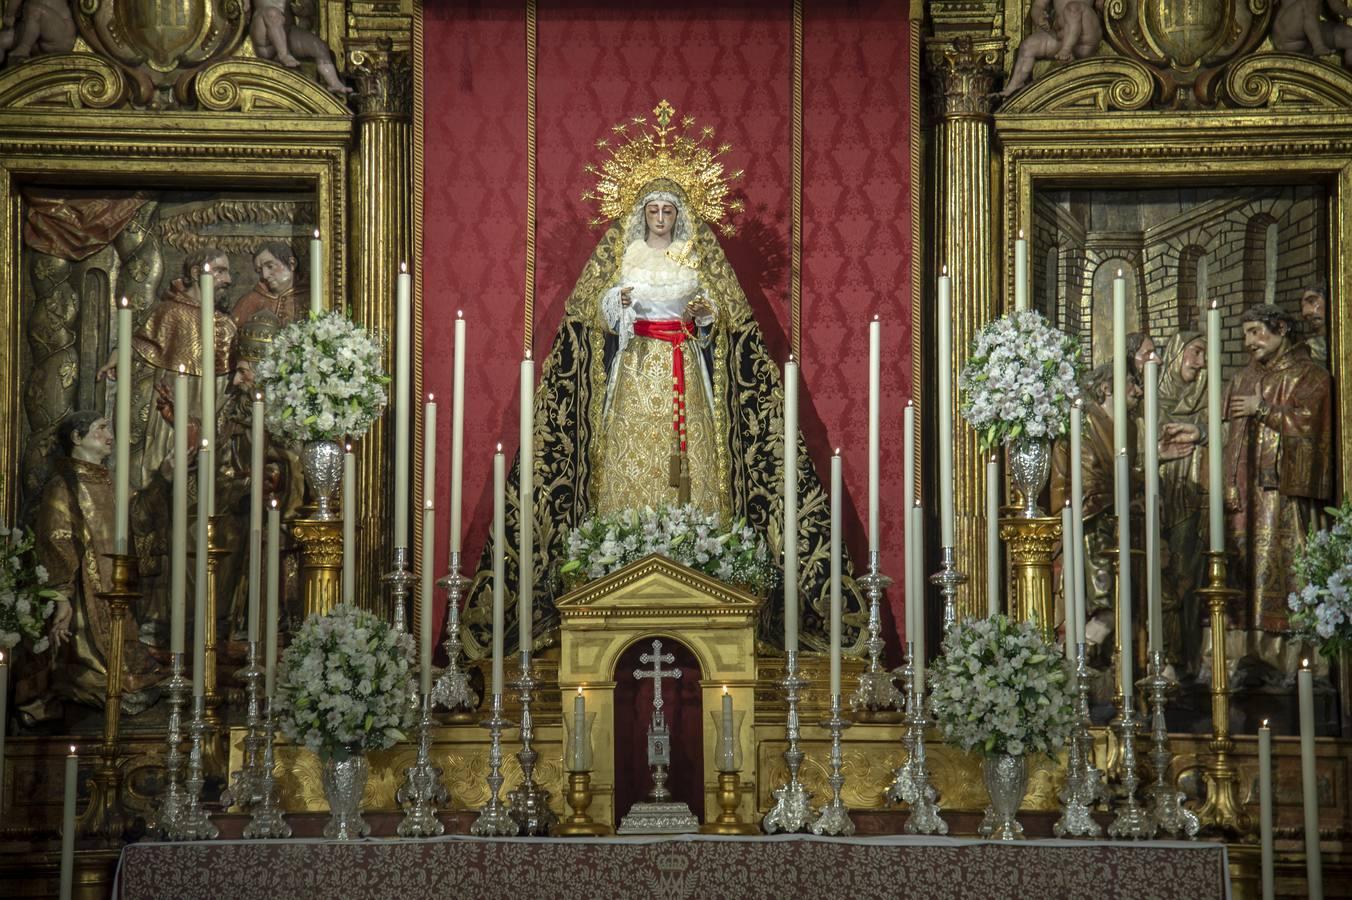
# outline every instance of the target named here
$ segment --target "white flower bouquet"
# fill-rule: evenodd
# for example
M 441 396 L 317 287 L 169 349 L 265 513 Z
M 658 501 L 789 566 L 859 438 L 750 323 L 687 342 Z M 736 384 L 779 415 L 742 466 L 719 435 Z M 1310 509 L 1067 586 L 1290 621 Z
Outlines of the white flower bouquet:
M 413 644 L 412 636 L 395 630 L 371 613 L 343 603 L 325 615 L 313 615 L 307 619 L 284 652 L 277 684 L 277 703 L 281 729 L 286 736 L 304 745 L 325 759 L 345 759 L 350 755 L 388 748 L 400 740 L 413 723 L 413 709 L 411 705 Z
M 1290 623 L 1293 632 L 1301 639 L 1315 643 L 1326 658 L 1334 658 L 1341 649 L 1352 647 L 1352 500 L 1345 500 L 1341 507 L 1328 510 L 1334 521 L 1329 528 L 1320 530 L 1312 529 L 1303 548 L 1298 552 L 1293 568 L 1304 587 L 1289 595 Z
M 1054 644 L 1046 642 L 1035 623 L 1014 621 L 1002 615 L 957 623 L 943 641 L 943 652 L 930 671 L 931 701 L 938 725 L 949 742 L 965 750 L 993 754 L 1019 755 L 1051 751 L 1065 743 L 1075 723 L 1070 669 Z
M 270 432 L 301 443 L 320 440 L 335 440 L 364 433 L 386 405 L 388 378 L 382 367 L 381 346 L 367 331 L 337 312 L 298 320 L 280 330 L 255 374 L 267 402 L 267 424 Z
M 1072 400 L 1079 396 L 1083 365 L 1079 342 L 1050 325 L 1040 313 L 1020 310 L 983 326 L 974 339 L 971 356 L 958 381 L 964 395 L 960 410 L 963 417 L 977 430 L 983 451 L 1019 437 L 1050 441 L 1066 432 Z
M 763 596 L 773 587 L 776 576 L 765 542 L 742 519 L 726 527 L 718 515 L 703 512 L 692 505 L 627 510 L 615 515 L 593 517 L 570 532 L 567 547 L 568 559 L 561 569 L 565 579 L 577 583 L 602 577 L 648 555 L 658 554 L 731 584 L 744 586 Z
M 44 586 L 48 580 L 47 570 L 33 560 L 34 539 L 26 530 L 0 525 L 0 648 L 8 652 L 26 638 L 30 643 L 34 653 L 43 653 L 49 645 L 49 638 L 45 632 L 46 624 L 54 609 L 54 600 L 60 595 Z

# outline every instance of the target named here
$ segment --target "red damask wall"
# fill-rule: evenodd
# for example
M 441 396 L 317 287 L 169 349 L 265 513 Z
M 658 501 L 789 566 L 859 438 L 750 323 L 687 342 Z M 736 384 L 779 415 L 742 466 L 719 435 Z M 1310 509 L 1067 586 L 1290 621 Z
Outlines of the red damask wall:
M 561 318 L 563 303 L 599 235 L 585 224 L 595 213 L 580 197 L 590 186 L 583 165 L 599 159 L 595 141 L 628 116 L 645 115 L 663 97 L 733 145 L 728 167 L 745 169 L 738 234 L 723 243 L 774 355 L 783 360 L 789 345 L 792 5 L 754 0 L 610 3 L 542 0 L 538 3 L 535 354 L 543 357 Z M 805 3 L 801 305 L 803 382 L 801 420 L 818 472 L 826 479 L 831 448 L 840 446 L 845 462 L 847 539 L 858 567 L 866 550 L 862 519 L 867 507 L 867 322 L 877 313 L 883 320 L 883 569 L 899 581 L 902 575 L 901 409 L 911 389 L 912 190 L 908 175 L 911 143 L 909 29 L 905 2 L 861 2 Z M 491 516 L 491 453 L 499 441 L 510 456 L 516 449 L 517 367 L 522 348 L 527 226 L 527 65 L 524 3 L 424 1 L 423 10 L 424 212 L 422 258 L 423 389 L 450 398 L 452 319 L 460 308 L 468 321 L 464 543 L 466 569 L 475 569 Z M 444 571 L 450 483 L 443 477 L 438 494 L 438 572 Z M 442 409 L 438 472 L 449 473 L 449 410 Z M 889 599 L 899 631 L 903 598 L 898 588 Z

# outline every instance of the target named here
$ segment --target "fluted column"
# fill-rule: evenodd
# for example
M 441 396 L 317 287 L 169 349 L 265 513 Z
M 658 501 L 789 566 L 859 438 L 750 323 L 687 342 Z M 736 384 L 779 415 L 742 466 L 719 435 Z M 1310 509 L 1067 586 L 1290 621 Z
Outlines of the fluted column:
M 349 41 L 347 63 L 356 91 L 357 148 L 351 169 L 352 226 L 349 233 L 350 293 L 354 319 L 375 331 L 393 335 L 395 283 L 400 262 L 407 261 L 413 266 L 411 233 L 412 77 L 409 53 L 385 41 L 356 44 Z M 359 506 L 358 535 L 359 563 L 357 604 L 383 612 L 379 575 L 389 569 L 392 556 L 390 518 L 393 471 L 392 430 L 383 418 L 372 427 L 359 456 L 358 486 Z M 386 343 L 385 371 L 394 372 L 393 344 Z M 413 357 L 417 366 L 422 356 L 416 342 Z
M 953 359 L 934 361 L 935 365 L 951 365 L 956 373 L 966 360 L 974 333 L 997 312 L 993 201 L 991 96 L 1004 52 L 1004 38 L 980 40 L 959 37 L 928 42 L 928 65 L 937 111 L 935 154 L 937 197 L 934 231 L 938 268 L 946 265 L 952 278 Z M 963 423 L 957 412 L 959 397 L 954 395 L 955 538 L 958 568 L 970 576 L 958 595 L 959 617 L 985 616 L 986 607 L 984 485 L 984 459 L 978 449 L 976 433 Z

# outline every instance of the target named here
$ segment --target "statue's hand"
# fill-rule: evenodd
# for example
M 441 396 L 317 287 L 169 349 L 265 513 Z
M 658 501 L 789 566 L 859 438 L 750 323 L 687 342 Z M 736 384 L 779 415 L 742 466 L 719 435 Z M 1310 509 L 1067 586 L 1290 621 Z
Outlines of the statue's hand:
M 58 598 L 50 627 L 51 641 L 54 649 L 58 648 L 70 638 L 70 626 L 73 616 L 73 607 L 67 598 Z
M 625 287 L 621 289 L 620 296 L 620 302 L 622 307 L 627 308 L 631 306 L 633 302 L 632 295 L 633 291 L 633 287 Z
M 174 422 L 174 405 L 171 391 L 167 384 L 158 381 L 154 386 L 156 406 L 157 410 L 165 422 L 172 426 Z
M 1259 395 L 1253 395 L 1232 397 L 1227 410 L 1228 417 L 1235 418 L 1251 417 L 1256 413 L 1260 402 Z
M 706 297 L 700 296 L 691 301 L 687 306 L 687 310 L 693 318 L 709 317 L 713 315 L 714 311 L 712 306 Z

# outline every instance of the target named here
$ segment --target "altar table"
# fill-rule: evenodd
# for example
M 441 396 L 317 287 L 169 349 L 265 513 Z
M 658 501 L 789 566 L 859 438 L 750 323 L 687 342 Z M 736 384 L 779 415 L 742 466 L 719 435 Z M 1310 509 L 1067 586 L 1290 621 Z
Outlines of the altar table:
M 802 835 L 743 838 L 695 836 L 582 839 L 483 839 L 457 835 L 425 840 L 379 839 L 350 842 L 315 840 L 142 843 L 125 847 L 116 876 L 123 900 L 318 898 L 325 900 L 427 900 L 443 898 L 569 898 L 634 897 L 805 900 L 830 897 L 983 898 L 1130 898 L 1229 899 L 1226 846 L 1214 843 L 1039 840 L 1005 843 L 959 838 L 904 836 L 821 838 Z

